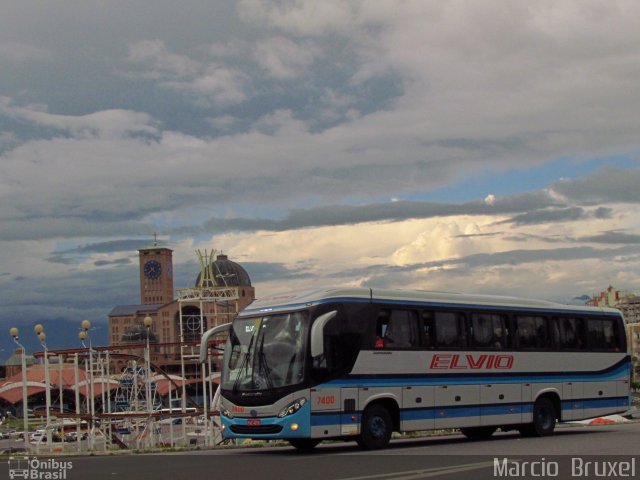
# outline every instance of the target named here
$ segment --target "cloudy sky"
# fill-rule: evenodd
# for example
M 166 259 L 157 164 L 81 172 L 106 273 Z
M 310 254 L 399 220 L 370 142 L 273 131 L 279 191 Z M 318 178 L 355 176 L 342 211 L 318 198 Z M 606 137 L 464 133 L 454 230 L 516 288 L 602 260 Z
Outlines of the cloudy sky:
M 191 286 L 197 274 L 195 249 L 220 249 L 247 268 L 259 295 L 316 285 L 359 285 L 509 294 L 564 301 L 608 287 L 640 292 L 640 156 L 640 28 L 640 5 L 633 1 L 508 1 L 182 0 L 63 0 L 56 2 L 22 0 L 3 4 L 0 26 L 0 321 L 5 330 L 17 324 L 30 351 L 37 348 L 32 325 L 43 322 L 52 346 L 77 346 L 77 327 L 84 317 L 94 321 L 96 338 L 106 339 L 106 314 L 114 305 L 138 302 L 137 249 L 150 245 L 154 231 L 174 253 L 177 287 Z M 8 333 L 0 336 L 3 357 L 13 348 Z

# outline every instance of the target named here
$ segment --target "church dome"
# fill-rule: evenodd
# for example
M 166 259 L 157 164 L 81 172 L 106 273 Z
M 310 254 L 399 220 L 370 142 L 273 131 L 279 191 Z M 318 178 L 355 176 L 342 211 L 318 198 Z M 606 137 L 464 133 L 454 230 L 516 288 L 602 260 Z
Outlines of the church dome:
M 229 286 L 230 287 L 251 286 L 251 280 L 246 270 L 239 264 L 228 259 L 226 255 L 221 254 L 217 255 L 216 259 L 212 264 L 212 273 L 214 274 L 216 286 L 221 287 Z M 201 278 L 201 274 L 199 273 L 194 286 L 199 287 Z

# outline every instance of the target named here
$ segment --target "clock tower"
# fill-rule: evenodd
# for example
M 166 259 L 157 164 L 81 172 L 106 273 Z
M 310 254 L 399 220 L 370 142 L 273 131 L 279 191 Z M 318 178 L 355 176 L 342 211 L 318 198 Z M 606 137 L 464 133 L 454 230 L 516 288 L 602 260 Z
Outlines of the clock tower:
M 155 241 L 152 247 L 139 250 L 140 300 L 141 304 L 165 304 L 170 303 L 173 299 L 173 277 L 172 250 L 164 247 L 159 247 Z

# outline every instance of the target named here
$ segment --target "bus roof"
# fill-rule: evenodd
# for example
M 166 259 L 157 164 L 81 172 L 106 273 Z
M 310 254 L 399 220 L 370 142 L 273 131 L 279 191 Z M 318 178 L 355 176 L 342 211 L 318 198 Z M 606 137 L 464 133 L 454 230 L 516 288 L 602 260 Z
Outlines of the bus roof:
M 450 292 L 442 292 L 410 290 L 375 289 L 360 287 L 362 288 L 330 288 L 295 291 L 271 295 L 256 300 L 252 303 L 242 312 L 241 316 L 267 312 L 297 309 L 331 301 L 351 301 L 380 302 L 450 306 L 471 306 L 509 308 L 528 310 L 550 310 L 563 312 L 603 313 L 621 315 L 618 310 L 610 308 L 560 304 L 544 300 L 528 299 L 507 296 L 466 294 Z

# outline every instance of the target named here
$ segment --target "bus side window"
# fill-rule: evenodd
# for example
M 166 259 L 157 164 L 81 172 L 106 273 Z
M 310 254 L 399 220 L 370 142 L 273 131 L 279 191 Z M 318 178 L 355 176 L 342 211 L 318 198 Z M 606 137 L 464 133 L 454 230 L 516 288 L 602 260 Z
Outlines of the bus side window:
M 388 309 L 384 309 L 379 311 L 376 344 L 376 348 L 395 349 L 406 349 L 417 348 L 419 345 L 419 334 L 417 316 L 416 312 L 412 310 Z
M 538 350 L 543 349 L 549 349 L 554 346 L 549 345 L 550 340 L 547 333 L 546 322 L 546 318 L 539 316 L 520 315 L 516 317 L 516 331 L 518 342 L 518 347 L 522 349 L 534 349 Z
M 422 340 L 423 345 L 427 349 L 435 349 L 435 332 L 434 317 L 433 312 L 429 311 L 422 311 L 421 314 Z
M 500 350 L 508 347 L 508 332 L 505 326 L 506 320 L 503 315 L 482 313 L 473 313 L 470 317 L 470 336 L 473 346 L 480 349 Z
M 582 319 L 578 318 L 558 318 L 558 324 L 560 332 L 560 348 L 570 350 L 579 350 L 584 348 L 584 344 L 583 333 L 584 327 Z
M 620 337 L 616 331 L 617 329 L 614 320 L 608 318 L 606 319 L 587 319 L 587 325 L 589 346 L 594 350 L 617 351 L 621 351 L 622 343 Z
M 464 326 L 464 315 L 454 312 L 441 312 L 434 312 L 434 316 L 436 343 L 436 347 L 443 350 L 450 349 L 457 349 L 464 348 L 466 342 L 466 338 Z
M 560 349 L 561 343 L 561 339 L 558 318 L 554 317 L 546 318 L 549 344 L 548 347 L 552 348 L 556 350 Z
M 385 309 L 379 309 L 377 316 L 376 324 L 376 328 L 375 349 L 382 349 L 386 348 L 387 339 L 386 339 L 388 331 L 389 326 L 390 314 L 389 310 Z

